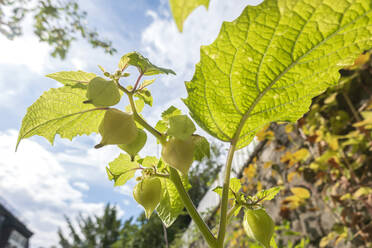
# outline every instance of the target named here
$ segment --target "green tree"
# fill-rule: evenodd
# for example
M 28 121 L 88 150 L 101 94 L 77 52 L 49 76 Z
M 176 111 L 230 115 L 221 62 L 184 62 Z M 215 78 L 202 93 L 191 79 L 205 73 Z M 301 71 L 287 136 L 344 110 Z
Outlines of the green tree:
M 38 0 L 36 2 L 28 0 L 0 0 L 0 33 L 9 39 L 13 39 L 22 35 L 22 27 L 23 21 L 27 15 L 31 15 L 35 21 L 33 24 L 33 31 L 40 41 L 47 43 L 54 48 L 51 54 L 54 57 L 58 57 L 64 59 L 72 41 L 80 37 L 88 41 L 94 47 L 100 47 L 104 49 L 106 53 L 111 54 L 115 53 L 116 49 L 112 47 L 111 41 L 102 39 L 98 33 L 85 24 L 87 13 L 79 8 L 77 1 L 73 0 L 64 1 Z
M 85 217 L 81 215 L 76 219 L 79 231 L 78 232 L 68 217 L 65 217 L 66 221 L 68 225 L 69 233 L 67 238 L 60 228 L 58 231 L 59 243 L 63 248 L 71 248 L 94 247 L 98 248 L 100 247 L 104 248 L 109 247 L 118 240 L 120 236 L 121 222 L 117 215 L 117 211 L 116 207 L 109 204 L 107 204 L 105 208 L 103 216 Z

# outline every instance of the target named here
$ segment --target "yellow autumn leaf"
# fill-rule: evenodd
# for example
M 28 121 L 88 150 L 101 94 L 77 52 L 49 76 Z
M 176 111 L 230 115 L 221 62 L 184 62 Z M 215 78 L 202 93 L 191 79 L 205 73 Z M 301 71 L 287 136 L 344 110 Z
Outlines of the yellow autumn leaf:
M 306 189 L 302 187 L 292 187 L 294 188 L 290 188 L 290 190 L 294 195 L 303 199 L 311 198 L 309 197 L 311 196 L 309 190 Z
M 287 180 L 288 182 L 292 182 L 292 181 L 295 177 L 299 175 L 296 171 L 292 171 L 294 172 L 290 172 L 287 176 Z
M 255 177 L 256 173 L 256 168 L 254 164 L 249 164 L 249 166 L 244 169 L 244 175 L 249 179 L 251 179 Z
M 301 150 L 296 151 L 293 155 L 293 157 L 296 159 L 294 160 L 301 161 L 305 160 L 308 156 L 309 155 L 309 151 L 307 149 L 303 148 L 299 149 Z
M 270 168 L 272 166 L 272 162 L 270 161 L 266 162 L 265 162 L 263 166 L 265 169 Z
M 372 194 L 372 188 L 368 187 L 363 187 L 359 188 L 355 193 L 354 191 L 353 198 L 356 199 L 357 199 L 361 197 L 362 196 L 363 196 L 367 195 Z

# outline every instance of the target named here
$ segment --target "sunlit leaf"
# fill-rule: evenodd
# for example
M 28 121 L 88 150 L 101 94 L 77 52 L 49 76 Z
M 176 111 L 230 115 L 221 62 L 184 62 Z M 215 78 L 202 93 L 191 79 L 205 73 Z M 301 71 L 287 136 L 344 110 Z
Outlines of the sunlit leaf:
M 225 22 L 217 39 L 210 45 L 201 47 L 201 61 L 196 65 L 195 74 L 191 81 L 186 83 L 188 93 L 188 97 L 184 100 L 196 122 L 209 133 L 221 140 L 230 142 L 235 138 L 239 138 L 238 148 L 242 148 L 250 143 L 258 130 L 268 123 L 275 121 L 283 121 L 294 122 L 308 111 L 312 98 L 324 92 L 328 87 L 337 83 L 340 77 L 339 70 L 345 66 L 353 64 L 359 54 L 372 47 L 372 5 L 370 0 L 348 0 L 332 5 L 332 1 L 308 0 L 267 0 L 257 6 L 247 6 L 240 16 L 232 22 Z
M 175 76 L 175 72 L 169 69 L 164 68 L 156 66 L 153 64 L 146 58 L 137 52 L 132 52 L 122 56 L 119 62 L 119 69 L 123 70 L 130 65 L 131 66 L 137 67 L 140 73 L 147 76 L 165 73 L 166 74 L 174 74 Z
M 204 5 L 207 9 L 209 4 L 209 0 L 170 0 L 170 7 L 175 21 L 177 25 L 179 31 L 182 32 L 183 28 L 183 23 L 193 10 L 202 5 Z
M 27 112 L 22 121 L 22 125 L 18 137 L 17 146 L 22 139 L 37 135 L 45 137 L 49 142 L 53 144 L 55 136 L 58 134 L 63 138 L 67 138 L 71 140 L 75 136 L 84 134 L 88 135 L 94 132 L 98 133 L 98 127 L 105 113 L 105 108 L 97 108 L 90 104 L 85 104 L 82 102 L 86 100 L 86 89 L 83 87 L 65 86 L 57 89 L 53 88 L 46 92 L 33 104 L 27 109 Z
M 114 186 L 119 186 L 123 185 L 130 179 L 134 177 L 136 171 L 139 167 L 138 163 L 134 161 L 131 161 L 131 157 L 129 155 L 125 154 L 120 154 L 116 159 L 109 163 L 109 167 L 105 169 L 107 170 L 109 179 L 112 178 L 115 182 Z
M 89 73 L 82 71 L 62 71 L 60 72 L 52 73 L 45 76 L 51 78 L 65 85 L 88 84 L 90 80 L 96 77 L 98 77 L 93 73 Z
M 156 209 L 158 215 L 165 225 L 167 227 L 173 224 L 177 218 L 183 211 L 184 206 L 179 194 L 178 193 L 175 186 L 174 186 L 173 182 L 168 179 L 162 178 L 161 182 L 163 191 L 162 197 L 160 203 Z M 187 192 L 192 186 L 188 183 L 187 177 L 182 177 L 182 181 L 184 186 Z

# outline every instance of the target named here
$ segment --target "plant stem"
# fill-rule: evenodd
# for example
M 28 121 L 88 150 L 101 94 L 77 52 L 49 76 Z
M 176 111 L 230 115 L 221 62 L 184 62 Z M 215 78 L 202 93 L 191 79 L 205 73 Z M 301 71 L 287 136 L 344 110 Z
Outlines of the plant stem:
M 212 234 L 210 230 L 197 211 L 193 203 L 185 189 L 183 185 L 180 177 L 177 170 L 171 167 L 170 168 L 170 178 L 174 184 L 187 210 L 189 214 L 193 220 L 200 230 L 205 239 L 210 247 L 215 248 L 217 247 L 217 241 L 213 234 Z
M 161 144 L 164 144 L 166 141 L 166 136 L 158 131 L 149 124 L 138 114 L 133 98 L 133 94 L 130 92 L 126 92 L 128 96 L 129 100 L 133 113 L 134 120 L 138 122 L 140 124 L 147 130 L 151 133 L 159 140 Z
M 236 147 L 237 139 L 234 139 L 231 143 L 226 163 L 225 172 L 225 176 L 224 180 L 222 196 L 221 205 L 221 216 L 219 229 L 217 241 L 217 248 L 223 248 L 224 241 L 225 237 L 227 222 L 228 198 L 230 180 L 231 168 L 234 154 Z
M 135 92 L 141 79 L 144 74 L 142 72 L 137 79 L 137 80 L 133 88 L 132 92 Z
M 154 176 L 168 179 L 170 178 L 170 176 L 166 174 L 156 173 L 155 172 Z
M 353 104 L 350 99 L 346 92 L 344 91 L 342 91 L 342 93 L 346 102 L 352 113 L 357 122 L 363 121 L 362 120 L 359 115 L 358 112 L 353 105 Z
M 233 208 L 229 210 L 228 214 L 227 215 L 227 222 L 229 223 L 231 219 L 234 214 L 234 212 L 239 208 L 237 207 L 241 207 L 237 204 L 235 204 Z

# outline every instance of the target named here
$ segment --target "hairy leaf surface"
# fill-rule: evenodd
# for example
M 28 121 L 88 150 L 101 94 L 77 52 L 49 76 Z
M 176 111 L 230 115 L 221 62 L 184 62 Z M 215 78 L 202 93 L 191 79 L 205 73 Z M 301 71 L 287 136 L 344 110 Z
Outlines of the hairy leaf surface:
M 165 225 L 167 227 L 173 224 L 173 223 L 177 218 L 183 211 L 184 207 L 183 203 L 173 182 L 168 179 L 163 178 L 161 179 L 162 187 L 162 191 L 163 189 L 161 200 L 159 204 L 156 209 L 158 215 Z M 187 192 L 191 187 L 186 177 L 182 176 L 182 182 L 184 186 Z
M 248 6 L 234 22 L 225 22 L 217 39 L 210 45 L 201 48 L 201 61 L 197 64 L 193 79 L 186 83 L 188 97 L 184 100 L 196 122 L 210 134 L 224 141 L 230 141 L 239 138 L 238 148 L 242 148 L 250 143 L 257 131 L 266 124 L 275 121 L 295 121 L 308 111 L 312 98 L 320 94 L 328 87 L 337 83 L 340 76 L 338 70 L 347 65 L 351 65 L 359 54 L 372 47 L 372 0 L 267 0 L 258 6 Z
M 17 147 L 22 139 L 37 135 L 45 137 L 50 142 L 53 144 L 56 134 L 59 134 L 63 138 L 67 138 L 71 140 L 75 136 L 84 134 L 88 135 L 94 132 L 98 132 L 98 127 L 104 115 L 105 109 L 103 108 L 97 108 L 93 105 L 89 104 L 84 104 L 83 101 L 87 100 L 86 95 L 86 89 L 82 87 L 65 86 L 60 88 L 53 88 L 46 92 L 33 104 L 27 109 L 27 112 L 22 121 L 22 125 L 18 135 Z
M 179 31 L 182 32 L 183 28 L 183 24 L 186 19 L 191 13 L 193 10 L 202 5 L 204 5 L 207 9 L 209 4 L 209 0 L 170 0 L 170 7 L 175 21 Z

